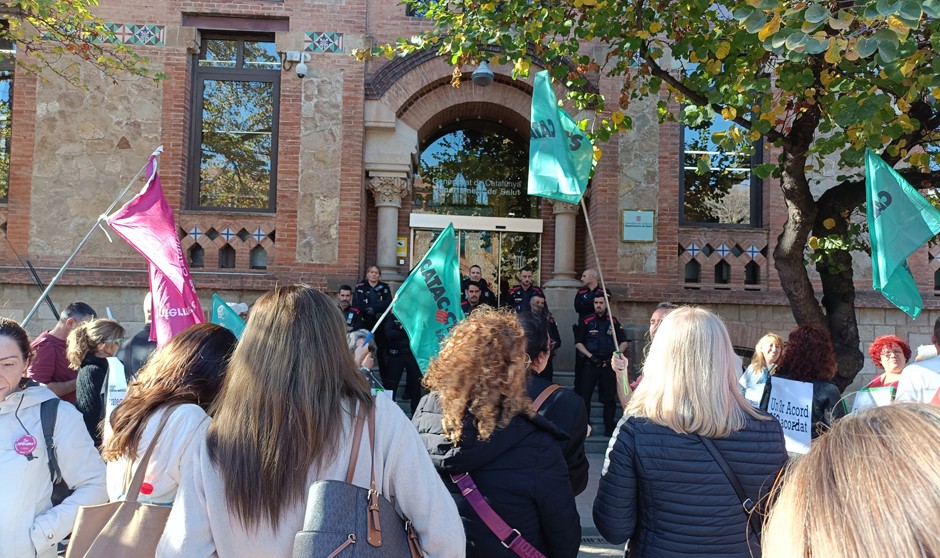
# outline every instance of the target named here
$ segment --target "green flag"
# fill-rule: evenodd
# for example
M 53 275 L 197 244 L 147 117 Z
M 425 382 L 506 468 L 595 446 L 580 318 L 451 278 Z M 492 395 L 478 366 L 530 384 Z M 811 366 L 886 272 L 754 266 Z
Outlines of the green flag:
M 940 232 L 940 212 L 876 154 L 866 149 L 866 173 L 867 217 L 870 235 L 873 275 L 873 288 L 881 292 L 890 301 L 913 318 L 917 317 L 923 306 L 921 295 L 906 263 L 908 257 Z
M 569 115 L 559 108 L 548 71 L 539 71 L 535 77 L 531 111 L 531 128 L 529 158 L 528 194 L 555 199 L 574 204 L 579 203 L 586 189 L 593 162 L 594 153 L 592 143 Z
M 393 303 L 393 311 L 409 336 L 411 349 L 422 372 L 426 372 L 430 359 L 439 353 L 441 344 L 453 326 L 465 317 L 461 307 L 459 264 L 454 229 L 451 223 L 438 237 L 430 249 L 412 271 L 398 290 Z
M 246 324 L 236 311 L 231 308 L 217 293 L 214 293 L 212 298 L 211 323 L 220 325 L 228 329 L 234 334 L 237 339 L 240 339 Z

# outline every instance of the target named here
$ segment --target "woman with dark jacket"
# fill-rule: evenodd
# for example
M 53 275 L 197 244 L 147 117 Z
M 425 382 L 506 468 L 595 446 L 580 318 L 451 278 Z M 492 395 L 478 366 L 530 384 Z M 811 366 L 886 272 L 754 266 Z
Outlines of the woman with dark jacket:
M 76 378 L 76 407 L 82 414 L 89 434 L 99 449 L 102 444 L 102 421 L 105 411 L 104 391 L 109 369 L 108 358 L 115 356 L 124 340 L 125 329 L 115 321 L 107 319 L 96 319 L 84 323 L 71 331 L 67 339 L 67 348 L 66 355 L 71 369 L 79 371 Z
M 735 354 L 725 326 L 718 317 L 705 309 L 685 307 L 671 311 L 659 327 L 643 367 L 643 379 L 632 396 L 610 444 L 593 509 L 594 523 L 604 538 L 617 545 L 630 539 L 631 558 L 691 556 L 760 557 L 760 544 L 734 487 L 706 444 L 712 442 L 751 501 L 760 502 L 787 460 L 782 429 L 776 419 L 752 407 L 736 389 L 741 360 Z
M 547 557 L 574 557 L 578 553 L 581 533 L 579 519 L 565 461 L 558 441 L 566 436 L 551 423 L 531 410 L 532 401 L 526 393 L 527 365 L 525 333 L 514 313 L 486 308 L 476 311 L 453 328 L 438 357 L 433 360 L 424 381 L 432 392 L 422 399 L 413 420 L 439 473 L 455 500 L 465 528 L 467 557 L 517 557 L 507 545 L 529 544 Z M 482 520 L 475 496 L 481 496 L 497 515 L 515 531 L 501 538 Z
M 812 439 L 816 438 L 830 427 L 833 421 L 847 415 L 842 400 L 842 395 L 838 388 L 831 380 L 835 375 L 837 368 L 830 336 L 825 329 L 810 325 L 797 326 L 790 332 L 787 343 L 787 347 L 780 361 L 774 377 L 803 382 L 812 383 L 813 389 L 813 401 L 811 413 Z M 773 380 L 771 380 L 770 394 L 773 395 Z

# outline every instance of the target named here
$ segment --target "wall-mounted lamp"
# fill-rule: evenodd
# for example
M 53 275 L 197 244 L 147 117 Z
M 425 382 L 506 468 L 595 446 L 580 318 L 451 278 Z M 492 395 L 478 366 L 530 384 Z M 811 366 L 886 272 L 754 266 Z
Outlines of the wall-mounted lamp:
M 485 87 L 493 83 L 494 79 L 494 74 L 490 69 L 486 60 L 480 62 L 478 68 L 472 73 L 471 78 L 472 82 L 478 86 Z
M 291 68 L 295 68 L 295 71 L 298 77 L 302 79 L 306 76 L 308 69 L 306 62 L 311 61 L 311 56 L 309 52 L 295 51 L 288 51 L 283 53 L 282 54 L 282 67 L 285 71 L 289 71 Z

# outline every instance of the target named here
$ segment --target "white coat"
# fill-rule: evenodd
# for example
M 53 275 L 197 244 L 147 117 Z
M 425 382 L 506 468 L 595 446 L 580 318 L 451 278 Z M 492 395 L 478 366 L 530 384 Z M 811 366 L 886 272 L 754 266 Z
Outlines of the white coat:
M 75 492 L 58 506 L 52 507 L 51 499 L 52 487 L 40 416 L 40 406 L 43 401 L 57 397 L 45 386 L 35 386 L 10 394 L 0 405 L 0 477 L 4 486 L 0 490 L 0 558 L 55 557 L 57 544 L 71 532 L 79 507 L 107 502 L 105 467 L 87 431 L 81 414 L 69 403 L 60 400 L 54 434 L 58 461 L 63 478 Z M 28 432 L 38 441 L 33 454 L 37 459 L 30 460 L 14 451 L 15 441 Z

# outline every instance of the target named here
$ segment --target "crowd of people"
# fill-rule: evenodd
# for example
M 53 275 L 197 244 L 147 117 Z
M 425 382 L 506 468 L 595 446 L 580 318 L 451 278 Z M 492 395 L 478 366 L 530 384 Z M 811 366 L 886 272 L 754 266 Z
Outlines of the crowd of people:
M 813 326 L 797 326 L 786 338 L 770 333 L 758 340 L 750 366 L 744 371 L 721 317 L 705 309 L 662 304 L 653 309 L 638 378 L 630 379 L 623 332 L 592 269 L 585 272 L 575 300 L 577 371 L 575 391 L 553 384 L 549 367 L 560 338 L 543 294 L 528 273 L 501 305 L 489 286 L 471 274 L 461 286 L 471 310 L 452 330 L 422 377 L 400 325 L 391 314 L 370 334 L 392 301 L 392 291 L 374 265 L 356 287 L 341 286 L 337 300 L 307 285 L 279 286 L 255 301 L 240 339 L 221 326 L 203 323 L 182 331 L 131 369 L 118 356 L 131 354 L 123 327 L 80 302 L 66 308 L 53 328 L 32 340 L 17 322 L 0 317 L 0 442 L 0 473 L 6 481 L 0 504 L 0 557 L 55 556 L 72 529 L 80 507 L 124 499 L 134 476 L 142 469 L 147 503 L 171 507 L 156 550 L 156 556 L 297 556 L 295 541 L 318 509 L 319 482 L 342 482 L 369 490 L 368 517 L 382 496 L 414 534 L 414 542 L 427 557 L 577 556 L 582 524 L 575 501 L 593 475 L 599 479 L 592 520 L 603 537 L 634 557 L 693 556 L 940 556 L 940 472 L 940 357 L 908 365 L 912 350 L 899 336 L 878 337 L 868 351 L 880 373 L 864 391 L 873 403 L 849 406 L 833 381 L 837 366 L 827 331 Z M 804 384 L 811 394 L 812 445 L 804 456 L 789 452 L 782 426 L 768 411 L 768 399 L 785 380 Z M 599 386 L 609 444 L 602 471 L 590 471 L 584 448 L 594 387 Z M 331 555 L 340 558 L 350 545 L 373 544 L 371 518 L 368 540 L 344 534 Z M 108 390 L 115 373 L 127 382 L 126 396 L 115 406 L 109 405 Z M 403 378 L 412 419 L 392 400 Z M 940 347 L 940 320 L 936 322 L 933 342 Z M 383 388 L 393 397 L 375 396 Z

